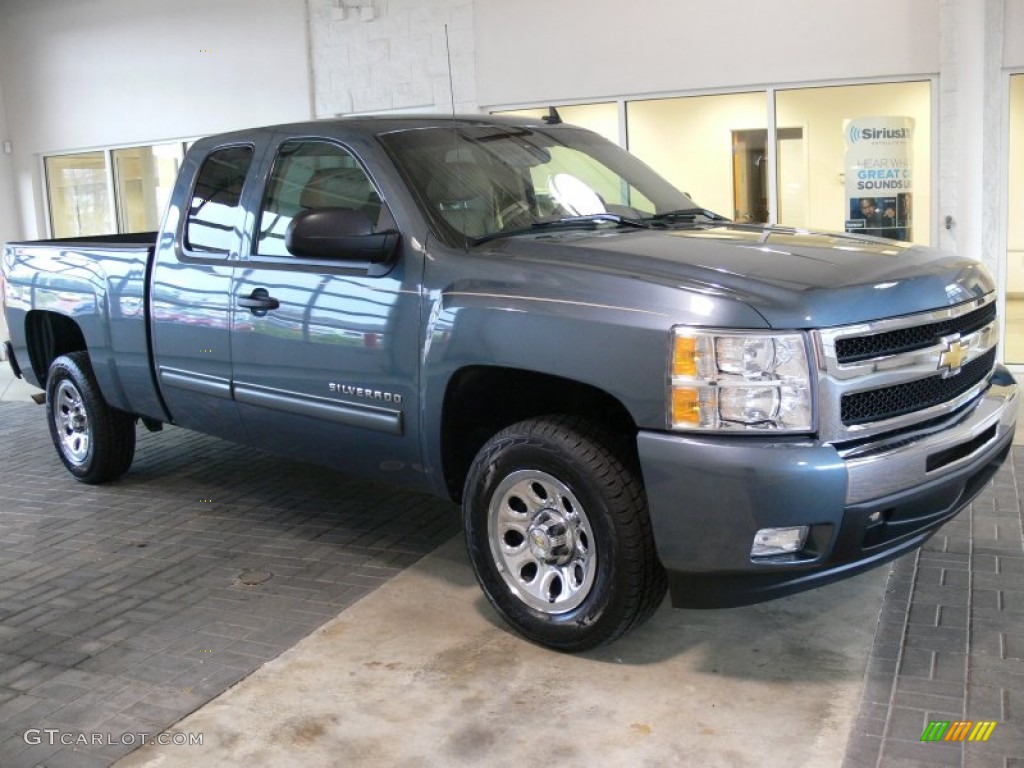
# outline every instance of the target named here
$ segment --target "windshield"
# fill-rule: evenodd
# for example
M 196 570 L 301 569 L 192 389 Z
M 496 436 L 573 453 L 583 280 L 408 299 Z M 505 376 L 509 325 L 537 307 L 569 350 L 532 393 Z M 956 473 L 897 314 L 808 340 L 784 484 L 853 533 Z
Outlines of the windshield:
M 528 128 L 458 123 L 451 127 L 415 129 L 386 134 L 379 137 L 414 190 L 419 201 L 445 240 L 452 244 L 532 231 L 566 219 L 613 223 L 619 219 L 639 220 L 696 207 L 693 201 L 623 149 L 593 133 L 570 126 Z

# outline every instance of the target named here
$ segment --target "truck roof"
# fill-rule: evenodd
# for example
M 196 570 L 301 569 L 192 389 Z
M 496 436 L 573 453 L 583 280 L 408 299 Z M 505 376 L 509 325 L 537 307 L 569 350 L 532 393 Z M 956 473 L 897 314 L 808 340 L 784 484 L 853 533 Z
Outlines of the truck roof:
M 206 138 L 219 141 L 247 139 L 260 134 L 270 132 L 281 132 L 299 135 L 330 135 L 345 134 L 376 135 L 406 130 L 450 127 L 454 124 L 459 126 L 486 125 L 501 127 L 545 128 L 549 125 L 542 119 L 523 116 L 479 115 L 434 114 L 397 115 L 372 115 L 332 118 L 264 126 L 217 134 Z

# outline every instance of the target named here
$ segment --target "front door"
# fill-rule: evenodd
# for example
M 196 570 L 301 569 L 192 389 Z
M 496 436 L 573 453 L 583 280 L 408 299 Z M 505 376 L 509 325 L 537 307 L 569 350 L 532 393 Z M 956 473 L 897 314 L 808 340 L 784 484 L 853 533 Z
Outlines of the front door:
M 406 248 L 386 271 L 357 268 L 348 262 L 295 257 L 285 248 L 285 235 L 292 218 L 301 211 L 326 207 L 354 209 L 370 218 L 378 230 L 395 228 L 389 210 L 355 156 L 337 143 L 315 139 L 283 141 L 278 150 L 259 212 L 251 248 L 238 265 L 233 286 L 232 329 L 234 395 L 252 444 L 283 454 L 363 474 L 387 473 L 393 481 L 420 483 L 417 404 L 421 256 Z

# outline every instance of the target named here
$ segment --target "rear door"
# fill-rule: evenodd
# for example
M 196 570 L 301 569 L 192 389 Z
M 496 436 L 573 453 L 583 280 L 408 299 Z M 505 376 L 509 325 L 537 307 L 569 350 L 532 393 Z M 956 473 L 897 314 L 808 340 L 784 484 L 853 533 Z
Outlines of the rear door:
M 238 441 L 246 440 L 231 390 L 231 363 L 230 330 L 234 263 L 239 256 L 246 217 L 242 204 L 243 186 L 253 184 L 262 148 L 258 139 L 213 146 L 206 153 L 196 150 L 184 164 L 172 199 L 187 201 L 187 207 L 171 206 L 158 243 L 151 281 L 152 337 L 157 379 L 162 396 L 175 424 Z
M 377 232 L 397 228 L 386 201 L 356 155 L 341 143 L 313 138 L 289 139 L 281 137 L 257 214 L 252 242 L 236 268 L 231 311 L 234 391 L 242 420 L 253 444 L 269 450 L 364 474 L 388 473 L 393 481 L 419 482 L 417 399 L 421 255 L 401 242 L 395 262 L 384 268 L 364 268 L 340 260 L 299 258 L 288 253 L 284 237 L 295 214 L 326 207 L 352 209 L 370 218 Z

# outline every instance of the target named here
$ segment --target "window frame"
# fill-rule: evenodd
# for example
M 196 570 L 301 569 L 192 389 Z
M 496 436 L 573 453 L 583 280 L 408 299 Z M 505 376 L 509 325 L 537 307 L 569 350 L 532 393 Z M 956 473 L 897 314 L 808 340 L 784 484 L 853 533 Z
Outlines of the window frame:
M 319 143 L 336 147 L 353 158 L 376 192 L 381 202 L 381 213 L 374 225 L 380 233 L 386 230 L 378 226 L 385 220 L 390 222 L 394 231 L 400 233 L 397 221 L 385 195 L 362 157 L 346 142 L 333 137 L 301 134 L 297 135 L 283 135 L 276 137 L 266 152 L 272 159 L 266 166 L 253 194 L 254 208 L 249 229 L 248 247 L 238 257 L 249 268 L 288 270 L 306 272 L 378 277 L 388 274 L 400 259 L 400 255 L 386 264 L 376 264 L 288 255 L 259 254 L 258 249 L 261 222 L 264 212 L 264 207 L 273 177 L 279 161 L 281 147 L 289 143 Z
M 70 151 L 49 153 L 40 156 L 39 165 L 42 182 L 42 191 L 43 211 L 45 218 L 45 231 L 49 239 L 57 239 L 51 196 L 54 188 L 48 166 L 48 161 L 57 158 L 91 154 L 102 153 L 104 164 L 104 174 L 107 198 L 107 219 L 113 223 L 114 232 L 118 232 L 117 212 L 114 200 L 114 189 L 112 171 L 110 165 L 112 158 L 110 151 L 92 148 Z M 66 239 L 85 239 L 97 235 L 76 235 Z M 104 232 L 99 235 L 113 234 L 110 232 Z
M 192 260 L 211 262 L 221 262 L 236 258 L 242 249 L 241 241 L 236 249 L 229 248 L 225 251 L 197 250 L 188 245 L 187 234 L 190 220 L 189 211 L 200 176 L 208 161 L 215 153 L 229 149 L 248 148 L 251 154 L 250 162 L 245 174 L 235 211 L 236 219 L 234 229 L 243 234 L 244 240 L 247 190 L 253 183 L 253 175 L 259 164 L 261 158 L 254 142 L 248 141 L 236 141 L 217 145 L 205 152 L 189 185 L 187 197 L 188 205 L 182 205 L 177 239 L 180 247 L 180 256 Z

